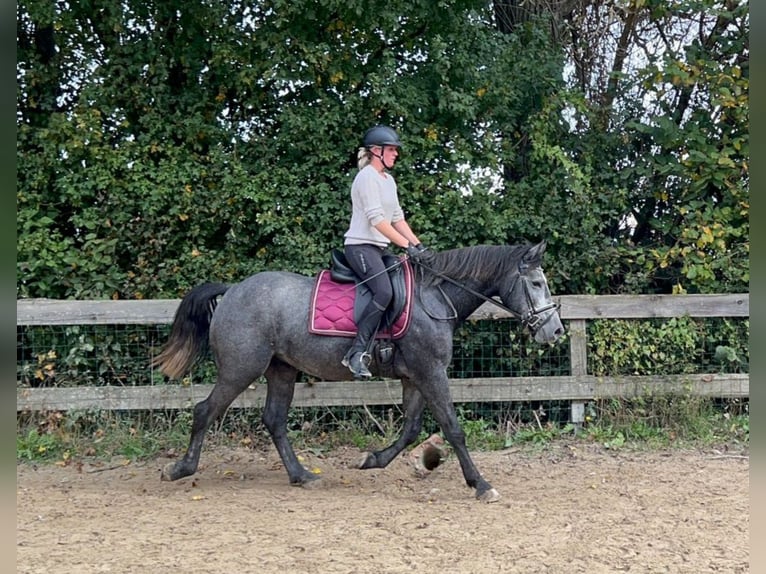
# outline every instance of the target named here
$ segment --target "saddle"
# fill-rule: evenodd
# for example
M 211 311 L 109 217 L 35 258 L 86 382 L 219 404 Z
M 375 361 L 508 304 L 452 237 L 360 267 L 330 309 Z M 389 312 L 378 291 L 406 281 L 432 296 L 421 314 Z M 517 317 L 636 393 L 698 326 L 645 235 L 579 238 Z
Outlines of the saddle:
M 352 337 L 356 335 L 356 325 L 364 309 L 372 298 L 372 293 L 351 268 L 341 250 L 333 249 L 330 256 L 330 268 L 320 271 L 317 277 L 311 301 L 309 332 L 314 334 Z M 410 263 L 405 258 L 386 253 L 383 262 L 388 269 L 393 289 L 392 301 L 383 316 L 376 338 L 398 339 L 404 335 L 409 325 L 413 287 L 413 275 Z

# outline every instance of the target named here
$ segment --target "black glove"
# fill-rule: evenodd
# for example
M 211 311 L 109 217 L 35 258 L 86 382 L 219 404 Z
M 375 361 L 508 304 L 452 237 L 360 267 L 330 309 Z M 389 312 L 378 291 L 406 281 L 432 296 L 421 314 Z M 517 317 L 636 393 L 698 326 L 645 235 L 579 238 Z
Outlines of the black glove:
M 409 257 L 413 262 L 420 263 L 427 263 L 432 260 L 434 253 L 426 247 L 420 242 L 417 246 L 410 245 L 407 246 L 406 251 Z

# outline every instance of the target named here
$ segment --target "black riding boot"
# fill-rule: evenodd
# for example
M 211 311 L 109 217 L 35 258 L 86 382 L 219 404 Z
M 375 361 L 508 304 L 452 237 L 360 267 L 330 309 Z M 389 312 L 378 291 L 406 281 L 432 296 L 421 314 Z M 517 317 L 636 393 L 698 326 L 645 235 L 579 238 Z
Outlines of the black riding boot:
M 365 315 L 362 317 L 357 325 L 357 334 L 353 344 L 342 360 L 342 365 L 348 367 L 356 379 L 369 378 L 373 376 L 367 367 L 371 359 L 369 352 L 372 337 L 374 337 L 381 319 L 385 310 L 381 310 L 371 301 L 365 309 Z

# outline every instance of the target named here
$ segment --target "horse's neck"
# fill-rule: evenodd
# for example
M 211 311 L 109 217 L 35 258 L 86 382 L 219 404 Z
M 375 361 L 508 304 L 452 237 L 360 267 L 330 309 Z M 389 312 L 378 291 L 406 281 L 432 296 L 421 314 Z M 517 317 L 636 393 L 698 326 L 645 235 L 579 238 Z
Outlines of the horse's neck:
M 486 301 L 484 299 L 476 295 L 466 289 L 445 281 L 442 285 L 442 289 L 451 302 L 457 314 L 458 321 L 463 322 Z M 482 285 L 477 282 L 464 281 L 460 283 L 470 289 L 487 297 L 491 291 L 490 287 L 486 285 Z

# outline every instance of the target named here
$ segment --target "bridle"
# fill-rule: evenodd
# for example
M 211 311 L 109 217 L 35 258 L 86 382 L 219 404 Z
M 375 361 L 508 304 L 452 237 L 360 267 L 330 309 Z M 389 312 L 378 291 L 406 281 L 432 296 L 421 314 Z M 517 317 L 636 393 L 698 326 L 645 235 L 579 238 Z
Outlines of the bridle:
M 553 317 L 553 313 L 545 313 L 553 308 L 557 310 L 561 305 L 553 301 L 541 307 L 536 307 L 530 293 L 529 284 L 529 279 L 526 274 L 529 266 L 525 261 L 518 264 L 518 273 L 504 299 L 509 299 L 520 280 L 528 306 L 526 312 L 520 312 L 512 309 L 496 299 L 487 296 L 445 275 L 422 262 L 417 262 L 417 264 L 446 281 L 477 297 L 489 302 L 505 311 L 521 322 L 523 327 L 528 328 L 533 335 L 546 323 Z M 447 299 L 453 309 L 454 307 L 448 297 L 442 292 Z
M 553 301 L 541 307 L 537 308 L 530 294 L 529 285 L 529 279 L 526 274 L 529 267 L 527 263 L 521 262 L 518 267 L 519 272 L 507 294 L 509 299 L 515 288 L 517 282 L 521 280 L 524 291 L 524 295 L 528 305 L 528 310 L 524 313 L 515 313 L 504 305 L 500 305 L 519 319 L 524 327 L 528 328 L 531 333 L 535 333 L 548 321 L 552 318 L 553 313 L 543 314 L 552 309 L 558 309 L 561 305 Z M 498 304 L 498 302 L 490 299 L 493 303 Z

